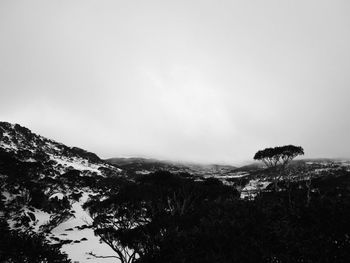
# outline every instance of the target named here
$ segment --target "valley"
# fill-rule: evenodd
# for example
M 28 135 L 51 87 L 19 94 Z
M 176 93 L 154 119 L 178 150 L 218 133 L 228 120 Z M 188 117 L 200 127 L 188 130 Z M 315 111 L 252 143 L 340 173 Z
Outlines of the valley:
M 66 256 L 69 262 L 137 262 L 153 254 L 146 253 L 160 253 L 158 258 L 164 260 L 163 250 L 159 250 L 158 243 L 165 247 L 172 245 L 173 239 L 164 239 L 160 233 L 169 233 L 169 238 L 173 235 L 194 231 L 180 224 L 183 230 L 170 235 L 178 226 L 173 228 L 172 224 L 177 225 L 180 218 L 201 213 L 199 209 L 216 209 L 227 202 L 227 207 L 222 208 L 223 217 L 231 205 L 255 205 L 265 195 L 274 193 L 270 177 L 273 170 L 265 168 L 257 162 L 241 167 L 226 165 L 206 165 L 165 161 L 141 158 L 112 158 L 104 161 L 95 154 L 76 147 L 70 147 L 33 133 L 29 129 L 16 124 L 0 122 L 0 153 L 1 203 L 0 216 L 5 231 L 15 231 L 15 233 L 25 233 L 30 236 L 39 235 L 44 238 L 47 246 L 59 246 L 59 252 Z M 350 184 L 350 161 L 331 159 L 298 159 L 291 162 L 288 169 L 288 181 L 279 181 L 281 189 L 294 189 L 296 196 L 300 188 L 306 190 L 317 199 L 317 193 L 335 191 L 347 195 Z M 148 238 L 154 238 L 154 244 L 148 247 Z M 210 220 L 202 214 L 199 220 Z M 161 227 L 152 224 L 158 220 Z M 276 195 L 283 195 L 283 190 Z M 149 236 L 143 236 L 150 231 Z

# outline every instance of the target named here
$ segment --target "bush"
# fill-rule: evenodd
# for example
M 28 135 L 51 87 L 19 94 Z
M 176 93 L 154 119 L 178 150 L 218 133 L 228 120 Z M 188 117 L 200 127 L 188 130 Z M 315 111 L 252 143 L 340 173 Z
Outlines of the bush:
M 48 262 L 59 263 L 67 263 L 72 262 L 68 259 L 66 254 L 60 252 L 60 245 L 51 245 L 47 242 L 43 236 L 37 234 L 26 232 L 22 232 L 11 230 L 10 231 L 6 222 L 2 220 L 0 223 L 0 262 L 7 262 L 38 263 Z

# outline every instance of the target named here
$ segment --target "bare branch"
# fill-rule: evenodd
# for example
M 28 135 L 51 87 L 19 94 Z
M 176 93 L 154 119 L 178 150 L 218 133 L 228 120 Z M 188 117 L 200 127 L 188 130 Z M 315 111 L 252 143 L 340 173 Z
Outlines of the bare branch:
M 93 253 L 94 252 L 91 252 L 87 253 L 87 254 L 92 256 L 96 258 L 114 258 L 121 259 L 117 256 L 99 256 Z

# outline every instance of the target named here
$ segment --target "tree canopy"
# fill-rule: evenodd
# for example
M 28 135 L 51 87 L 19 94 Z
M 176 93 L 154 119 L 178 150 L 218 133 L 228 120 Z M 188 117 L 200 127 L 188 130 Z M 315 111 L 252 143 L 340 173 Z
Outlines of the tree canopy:
M 263 150 L 259 150 L 254 156 L 254 160 L 259 160 L 263 162 L 267 167 L 275 167 L 279 165 L 284 165 L 299 155 L 303 155 L 304 153 L 304 149 L 300 146 L 288 145 L 284 145 L 286 146 L 279 146 L 272 148 L 266 148 Z
M 276 262 L 290 263 L 297 262 L 347 262 L 350 257 L 350 225 L 349 220 L 350 200 L 348 176 L 350 172 L 344 172 L 343 177 L 331 177 L 326 181 L 322 180 L 318 183 L 327 186 L 336 184 L 338 187 L 326 188 L 320 187 L 318 191 L 312 191 L 310 202 L 307 201 L 306 193 L 307 189 L 304 182 L 293 182 L 291 206 L 287 191 L 261 192 L 257 198 L 248 201 L 239 199 L 233 188 L 211 180 L 199 182 L 167 172 L 158 172 L 153 174 L 142 176 L 134 181 L 120 186 L 119 191 L 102 200 L 89 201 L 86 205 L 93 217 L 95 234 L 99 236 L 119 254 L 122 262 L 135 263 L 179 263 L 210 263 L 253 262 L 271 263 Z M 344 185 L 343 189 L 337 188 Z

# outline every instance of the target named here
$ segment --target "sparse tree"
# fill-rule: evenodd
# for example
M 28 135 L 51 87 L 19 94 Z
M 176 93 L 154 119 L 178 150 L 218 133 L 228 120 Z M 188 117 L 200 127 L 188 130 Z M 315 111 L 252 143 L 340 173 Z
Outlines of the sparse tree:
M 279 189 L 278 188 L 278 182 L 282 176 L 288 163 L 296 157 L 304 154 L 304 150 L 301 146 L 288 145 L 284 146 L 280 146 L 272 148 L 265 148 L 264 150 L 260 150 L 254 155 L 254 160 L 258 160 L 263 162 L 267 167 L 273 170 L 272 180 L 273 180 L 275 190 Z
M 116 194 L 110 196 L 101 202 L 99 199 L 93 199 L 84 204 L 84 208 L 89 210 L 90 215 L 94 219 L 92 226 L 96 235 L 100 237 L 102 241 L 111 247 L 116 254 L 112 256 L 102 256 L 89 253 L 96 258 L 116 258 L 122 263 L 132 263 L 139 257 L 139 253 L 134 249 L 130 248 L 123 240 L 124 235 L 136 227 L 142 224 L 142 220 L 147 220 L 142 209 L 142 204 L 135 202 L 139 206 L 131 208 L 127 206 L 129 203 L 129 199 L 137 198 L 137 192 L 133 191 L 133 188 L 124 186 L 128 191 L 120 191 Z

